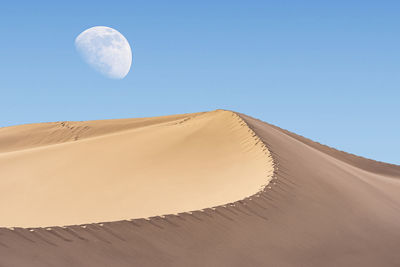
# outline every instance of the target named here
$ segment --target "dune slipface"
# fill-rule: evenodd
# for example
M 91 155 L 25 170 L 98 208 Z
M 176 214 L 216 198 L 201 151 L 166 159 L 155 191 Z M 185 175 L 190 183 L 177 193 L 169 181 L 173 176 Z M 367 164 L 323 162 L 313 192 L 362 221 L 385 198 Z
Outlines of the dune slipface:
M 0 227 L 0 266 L 400 266 L 400 166 L 373 161 L 330 148 L 242 114 L 219 110 L 211 112 L 142 119 L 47 123 L 0 128 Z

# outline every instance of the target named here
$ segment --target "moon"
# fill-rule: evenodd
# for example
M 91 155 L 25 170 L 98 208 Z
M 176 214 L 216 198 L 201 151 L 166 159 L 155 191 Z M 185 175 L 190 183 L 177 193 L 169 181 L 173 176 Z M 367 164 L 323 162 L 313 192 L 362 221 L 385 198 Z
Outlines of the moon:
M 97 26 L 87 29 L 78 35 L 75 40 L 75 45 L 77 50 L 85 61 L 88 64 L 96 70 L 107 77 L 114 79 L 123 79 L 128 73 L 131 67 L 132 61 L 132 52 L 128 41 L 122 34 L 113 28 L 102 26 Z

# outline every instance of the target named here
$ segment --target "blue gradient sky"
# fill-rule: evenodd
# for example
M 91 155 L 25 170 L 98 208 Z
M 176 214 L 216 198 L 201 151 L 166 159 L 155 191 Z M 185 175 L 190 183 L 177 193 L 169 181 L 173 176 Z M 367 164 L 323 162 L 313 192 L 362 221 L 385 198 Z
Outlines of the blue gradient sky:
M 135 1 L 80 1 L 57 4 L 52 1 L 3 1 L 0 11 L 1 32 L 0 67 L 0 126 L 37 122 L 137 117 L 204 111 L 220 108 L 243 112 L 328 145 L 374 159 L 400 164 L 400 1 L 196 1 Z M 113 27 L 125 35 L 133 49 L 133 68 L 124 80 L 111 80 L 94 71 L 82 61 L 74 47 L 74 39 L 82 30 L 99 25 Z

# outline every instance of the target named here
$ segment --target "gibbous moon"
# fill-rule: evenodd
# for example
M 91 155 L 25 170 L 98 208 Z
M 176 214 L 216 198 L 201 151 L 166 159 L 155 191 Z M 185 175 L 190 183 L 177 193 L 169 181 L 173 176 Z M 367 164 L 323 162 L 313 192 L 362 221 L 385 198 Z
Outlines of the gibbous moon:
M 130 69 L 132 61 L 132 53 L 131 48 L 126 38 L 121 33 L 114 29 L 103 26 L 97 26 L 88 29 L 79 34 L 75 40 L 75 45 L 78 51 L 86 62 L 93 68 L 109 78 L 118 79 L 123 79 L 128 73 Z

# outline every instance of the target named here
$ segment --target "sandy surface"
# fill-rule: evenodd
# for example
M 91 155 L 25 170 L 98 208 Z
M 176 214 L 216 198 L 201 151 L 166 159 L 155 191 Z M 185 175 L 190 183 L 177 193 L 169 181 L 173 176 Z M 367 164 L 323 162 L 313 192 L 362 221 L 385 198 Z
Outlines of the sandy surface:
M 0 226 L 14 226 L 27 227 L 65 225 L 132 219 L 197 210 L 233 202 L 254 194 L 262 189 L 272 176 L 272 163 L 268 164 L 268 151 L 263 151 L 263 144 L 254 137 L 236 114 L 226 111 L 214 111 L 214 112 L 142 119 L 83 122 L 69 122 L 34 124 L 5 128 L 0 131 L 0 210 Z
M 253 139 L 247 137 L 241 140 L 261 140 L 272 156 L 274 167 L 273 179 L 262 191 L 244 199 L 230 204 L 176 215 L 156 216 L 148 220 L 140 219 L 62 227 L 36 228 L 0 228 L 0 266 L 177 266 L 376 266 L 400 266 L 400 166 L 373 161 L 342 152 L 244 115 L 239 114 L 255 134 L 249 132 Z M 213 120 L 207 120 L 197 138 L 201 140 L 206 137 L 206 129 L 217 127 L 222 123 L 231 123 L 227 116 L 211 127 Z M 254 170 L 243 179 L 251 185 L 259 172 Z M 229 113 L 210 113 L 202 118 L 221 116 Z M 243 168 L 253 160 L 246 161 L 242 159 L 236 164 L 243 164 Z M 13 153 L 29 153 L 22 151 L 8 152 L 2 156 L 9 157 Z M 249 143 L 246 148 L 256 151 L 260 149 Z M 259 183 L 254 183 L 254 191 L 258 190 Z M 225 133 L 231 127 L 221 126 Z M 266 159 L 267 170 L 271 163 Z M 55 146 L 70 146 L 66 143 Z M 235 130 L 238 124 L 232 122 Z M 1 166 L 2 171 L 9 165 Z M 241 138 L 231 138 L 232 142 Z M 224 168 L 229 168 L 231 164 L 226 164 Z M 189 201 L 197 201 L 194 196 Z M 231 183 L 228 178 L 223 182 Z M 239 122 L 240 127 L 246 126 Z M 226 148 L 225 153 L 231 148 Z

